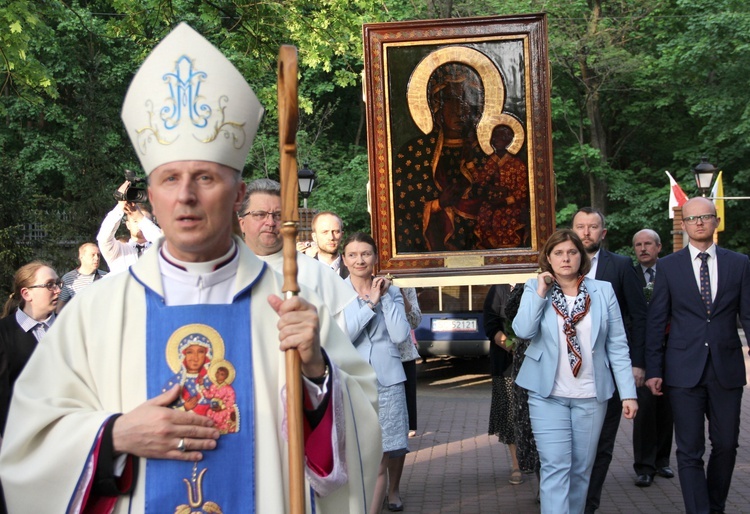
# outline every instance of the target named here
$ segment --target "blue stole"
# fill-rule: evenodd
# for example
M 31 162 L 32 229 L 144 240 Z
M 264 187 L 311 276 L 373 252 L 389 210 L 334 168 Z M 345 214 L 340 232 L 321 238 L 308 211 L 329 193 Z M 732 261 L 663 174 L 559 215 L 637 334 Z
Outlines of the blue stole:
M 146 463 L 145 513 L 151 514 L 194 512 L 255 513 L 254 397 L 252 365 L 250 306 L 250 288 L 241 293 L 230 305 L 208 305 L 166 306 L 160 296 L 146 287 L 147 317 L 147 394 L 152 398 L 171 388 L 176 383 L 181 384 L 180 398 L 172 407 L 210 417 L 221 433 L 216 449 L 203 452 L 203 460 L 195 463 L 174 460 L 148 459 Z

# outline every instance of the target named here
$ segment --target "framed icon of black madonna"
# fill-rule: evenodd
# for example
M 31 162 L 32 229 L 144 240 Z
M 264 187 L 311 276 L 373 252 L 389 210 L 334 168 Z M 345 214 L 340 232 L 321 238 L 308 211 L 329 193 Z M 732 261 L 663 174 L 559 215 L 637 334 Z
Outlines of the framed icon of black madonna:
M 547 52 L 546 17 L 542 14 L 367 24 L 363 28 L 364 39 L 371 217 L 373 236 L 378 244 L 379 272 L 399 277 L 435 277 L 469 275 L 496 275 L 531 272 L 537 268 L 538 254 L 547 237 L 555 230 L 554 185 L 551 144 L 550 79 Z

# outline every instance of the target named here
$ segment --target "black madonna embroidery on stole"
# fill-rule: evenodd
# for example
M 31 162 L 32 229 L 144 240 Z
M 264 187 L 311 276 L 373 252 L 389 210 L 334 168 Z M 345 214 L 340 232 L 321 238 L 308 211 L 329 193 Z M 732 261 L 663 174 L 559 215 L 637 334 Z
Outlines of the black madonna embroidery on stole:
M 237 403 L 236 392 L 232 384 L 236 375 L 236 370 L 232 363 L 224 358 L 225 350 L 224 342 L 220 334 L 210 326 L 201 324 L 190 324 L 180 328 L 173 333 L 167 342 L 166 357 L 169 366 L 174 374 L 167 382 L 163 389 L 165 391 L 177 384 L 181 386 L 180 395 L 173 407 L 209 417 L 222 434 L 237 433 L 240 428 L 240 415 Z

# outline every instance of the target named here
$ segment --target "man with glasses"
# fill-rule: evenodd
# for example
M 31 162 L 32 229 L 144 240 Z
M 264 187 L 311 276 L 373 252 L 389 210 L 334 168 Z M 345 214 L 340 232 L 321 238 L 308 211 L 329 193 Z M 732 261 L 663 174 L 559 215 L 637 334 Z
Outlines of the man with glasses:
M 238 215 L 242 236 L 246 244 L 259 258 L 267 263 L 275 270 L 281 272 L 283 265 L 283 240 L 280 232 L 281 222 L 281 191 L 280 184 L 274 180 L 263 178 L 250 182 Z M 344 315 L 344 308 L 357 297 L 356 292 L 339 279 L 335 271 L 322 262 L 297 252 L 298 276 L 299 282 L 315 290 L 328 307 L 333 317 L 346 334 L 346 325 Z
M 655 396 L 669 395 L 673 413 L 679 478 L 686 512 L 690 514 L 720 513 L 724 511 L 737 454 L 741 402 L 746 376 L 742 347 L 737 325 L 738 318 L 746 334 L 750 334 L 750 261 L 747 256 L 717 246 L 712 240 L 719 221 L 713 202 L 700 196 L 684 203 L 682 227 L 690 239 L 686 248 L 660 259 L 649 308 L 646 343 L 647 385 Z M 711 450 L 708 466 L 704 469 L 705 437 L 705 419 L 707 419 Z M 665 346 L 664 333 L 669 324 L 669 335 Z

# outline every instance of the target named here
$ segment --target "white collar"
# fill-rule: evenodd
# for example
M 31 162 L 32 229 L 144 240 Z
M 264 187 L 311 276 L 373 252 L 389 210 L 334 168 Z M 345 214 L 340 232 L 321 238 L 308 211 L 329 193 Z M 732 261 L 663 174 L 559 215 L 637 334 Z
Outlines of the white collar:
M 691 261 L 697 259 L 699 254 L 704 252 L 692 245 L 693 244 L 689 242 L 688 247 L 691 257 Z M 716 257 L 716 245 L 712 243 L 710 247 L 704 251 L 713 259 L 717 258 Z

